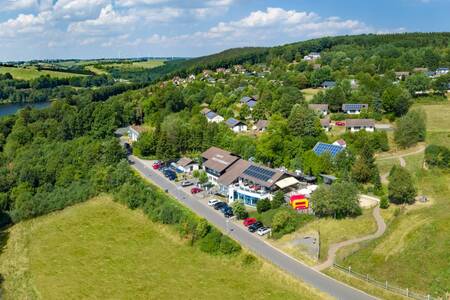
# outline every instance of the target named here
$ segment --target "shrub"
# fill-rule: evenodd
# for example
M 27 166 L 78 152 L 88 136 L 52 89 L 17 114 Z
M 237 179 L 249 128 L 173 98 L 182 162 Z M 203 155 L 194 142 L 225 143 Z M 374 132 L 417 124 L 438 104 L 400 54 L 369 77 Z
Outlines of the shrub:
M 222 236 L 220 241 L 220 245 L 219 250 L 221 254 L 223 254 L 227 255 L 239 252 L 241 250 L 241 246 L 236 242 L 227 236 L 223 235 Z
M 269 199 L 262 199 L 257 202 L 257 212 L 260 213 L 267 211 L 271 208 L 271 204 Z
M 285 204 L 284 193 L 281 191 L 277 191 L 274 196 L 273 200 L 271 201 L 271 205 L 272 209 L 280 208 L 279 207 L 284 204 Z
M 428 165 L 432 167 L 446 168 L 450 168 L 450 151 L 447 147 L 443 146 L 435 145 L 428 145 L 425 151 L 425 160 Z
M 237 201 L 235 202 L 234 202 L 232 206 L 234 215 L 240 220 L 244 219 L 248 217 L 248 212 L 247 212 L 245 207 L 243 203 Z
M 380 200 L 380 208 L 385 209 L 386 209 L 390 206 L 388 197 L 386 196 L 382 196 Z
M 418 110 L 414 110 L 409 112 L 404 116 L 397 121 L 397 128 L 394 134 L 394 137 L 397 144 L 404 148 L 409 147 L 414 145 L 418 142 L 424 141 L 426 133 L 426 121 L 425 112 Z
M 250 266 L 254 264 L 257 260 L 255 256 L 250 254 L 245 254 L 242 259 L 242 265 L 245 266 Z
M 220 248 L 222 234 L 216 230 L 211 230 L 204 238 L 200 240 L 199 244 L 200 250 L 207 253 L 214 254 L 218 253 L 218 252 Z

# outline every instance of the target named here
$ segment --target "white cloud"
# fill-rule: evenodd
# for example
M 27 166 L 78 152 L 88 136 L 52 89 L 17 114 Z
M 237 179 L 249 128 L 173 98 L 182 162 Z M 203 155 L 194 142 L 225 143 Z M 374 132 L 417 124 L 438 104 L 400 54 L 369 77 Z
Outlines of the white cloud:
M 164 3 L 169 2 L 169 0 L 117 0 L 115 1 L 116 5 L 123 7 L 132 7 L 144 5 L 152 5 Z
M 109 4 L 111 0 L 58 0 L 53 7 L 53 10 L 55 14 L 63 16 L 66 19 L 70 19 L 75 16 L 78 17 L 89 16 L 94 13 L 98 13 L 98 10 L 102 7 Z
M 33 8 L 38 6 L 38 4 L 37 0 L 12 0 L 14 1 L 8 0 L 1 0 L 0 3 L 0 11 L 8 11 L 23 10 Z
M 37 15 L 29 14 L 20 14 L 14 19 L 10 19 L 0 24 L 0 37 L 12 38 L 18 35 L 23 34 L 27 34 L 43 32 L 45 27 L 45 24 L 50 21 L 52 17 L 50 12 L 42 12 Z
M 127 31 L 133 29 L 128 26 L 135 24 L 138 19 L 136 16 L 132 15 L 121 14 L 115 11 L 112 5 L 110 4 L 101 9 L 99 16 L 95 19 L 90 19 L 82 21 L 71 23 L 68 28 L 68 32 L 72 33 L 94 35 L 107 35 L 113 32 L 120 31 Z

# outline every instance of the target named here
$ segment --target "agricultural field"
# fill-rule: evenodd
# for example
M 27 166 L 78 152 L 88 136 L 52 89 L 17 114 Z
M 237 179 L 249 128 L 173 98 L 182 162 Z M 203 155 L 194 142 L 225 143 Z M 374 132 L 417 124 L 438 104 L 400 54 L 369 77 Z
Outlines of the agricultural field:
M 7 299 L 206 299 L 210 298 L 221 299 L 326 299 L 323 295 L 317 293 L 304 284 L 295 280 L 269 264 L 260 260 L 244 263 L 245 254 L 229 257 L 215 256 L 201 252 L 195 247 L 188 246 L 187 241 L 181 240 L 172 228 L 152 223 L 142 212 L 130 210 L 104 196 L 89 201 L 46 216 L 17 224 L 2 234 L 6 243 L 0 256 L 0 272 L 4 277 L 3 288 Z M 263 285 L 249 278 L 263 278 Z
M 107 68 L 108 67 L 114 67 L 127 69 L 140 68 L 150 69 L 153 68 L 163 65 L 165 62 L 165 60 L 160 60 L 154 59 L 156 60 L 152 60 L 133 62 L 123 62 L 107 64 L 102 65 Z
M 30 67 L 24 68 L 6 67 L 0 66 L 0 74 L 10 73 L 15 79 L 27 80 L 31 80 L 43 75 L 49 75 L 52 77 L 63 78 L 67 78 L 77 76 L 85 76 L 85 75 L 70 73 L 54 71 L 44 70 L 37 70 L 36 68 Z

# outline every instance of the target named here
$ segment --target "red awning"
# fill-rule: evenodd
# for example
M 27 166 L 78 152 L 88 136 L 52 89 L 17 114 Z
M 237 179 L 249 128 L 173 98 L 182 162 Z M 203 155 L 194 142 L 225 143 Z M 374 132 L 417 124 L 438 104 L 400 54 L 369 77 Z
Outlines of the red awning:
M 297 200 L 306 199 L 305 195 L 292 195 L 291 197 L 290 195 L 290 200 L 291 202 L 295 200 Z

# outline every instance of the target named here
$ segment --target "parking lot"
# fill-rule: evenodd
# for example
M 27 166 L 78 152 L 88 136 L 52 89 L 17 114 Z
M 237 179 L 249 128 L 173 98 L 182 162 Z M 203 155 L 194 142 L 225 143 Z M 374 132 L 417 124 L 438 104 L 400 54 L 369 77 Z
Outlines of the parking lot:
M 170 182 L 171 184 L 175 185 L 177 189 L 191 195 L 194 198 L 207 207 L 218 215 L 227 220 L 227 223 L 230 222 L 243 229 L 248 231 L 248 228 L 243 224 L 243 220 L 239 220 L 234 216 L 228 217 L 230 218 L 225 218 L 224 213 L 220 209 L 216 209 L 212 206 L 207 203 L 211 200 L 216 200 L 219 202 L 224 202 L 228 204 L 227 199 L 221 195 L 215 194 L 211 191 L 205 190 L 198 184 L 198 180 L 189 174 L 178 173 L 177 180 L 170 180 L 164 174 L 162 169 L 155 169 L 153 165 L 159 161 L 153 160 L 140 160 L 149 170 L 163 179 Z M 257 234 L 255 230 L 255 235 L 261 238 L 267 238 L 269 234 L 265 234 L 261 236 Z M 188 181 L 193 184 L 183 186 L 183 182 Z M 193 193 L 193 189 L 201 189 L 200 192 Z M 233 231 L 232 227 L 229 231 Z

